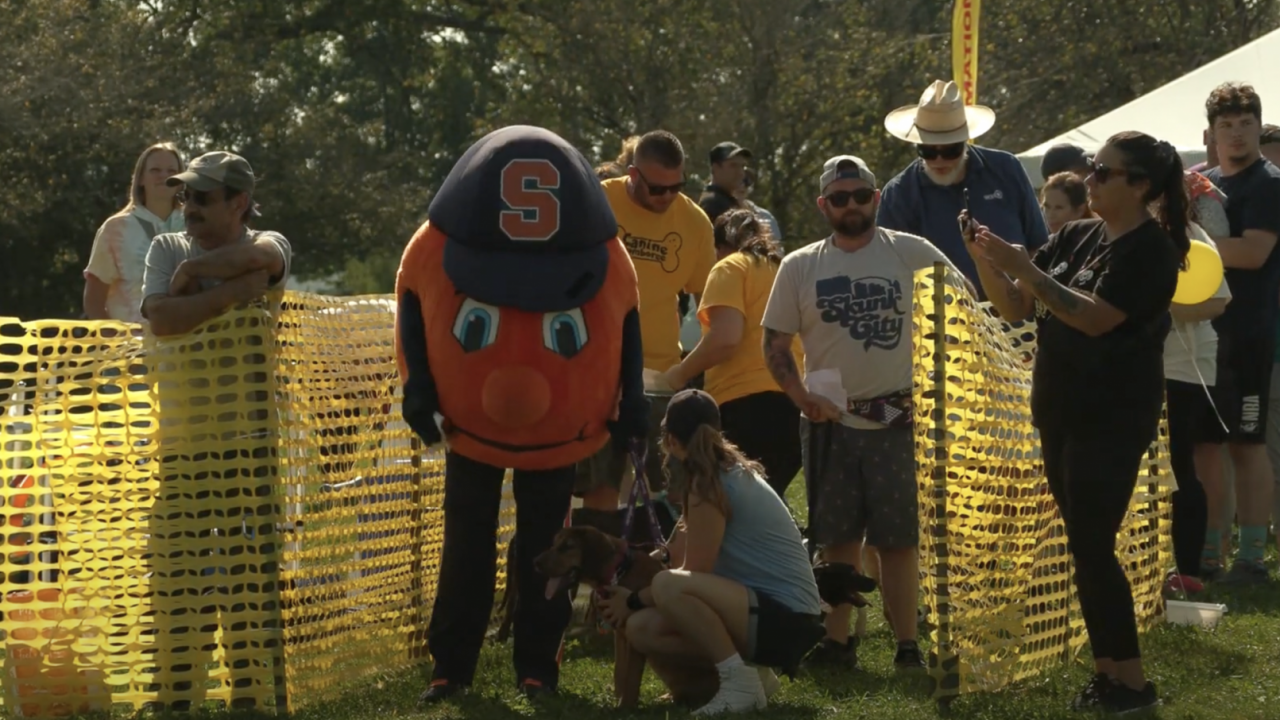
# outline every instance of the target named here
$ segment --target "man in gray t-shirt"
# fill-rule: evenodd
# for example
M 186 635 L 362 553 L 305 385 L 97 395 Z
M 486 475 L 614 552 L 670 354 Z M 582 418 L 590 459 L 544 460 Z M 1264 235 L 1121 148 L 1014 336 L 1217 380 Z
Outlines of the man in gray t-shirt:
M 156 688 L 163 702 L 182 712 L 203 696 L 219 628 L 267 632 L 256 604 L 227 603 L 228 587 L 250 582 L 262 584 L 263 606 L 280 603 L 278 522 L 280 518 L 278 440 L 273 379 L 273 318 L 250 314 L 251 337 L 243 344 L 210 343 L 206 337 L 158 343 L 150 371 L 158 404 L 159 484 L 151 507 L 150 532 L 153 604 L 158 632 L 154 664 L 161 669 Z M 269 290 L 285 287 L 291 262 L 291 247 L 280 233 L 250 230 L 245 224 L 258 213 L 253 201 L 254 175 L 248 162 L 236 154 L 218 151 L 198 157 L 169 183 L 185 185 L 185 232 L 158 235 L 146 255 L 141 311 L 155 336 L 183 336 L 239 305 L 259 300 Z M 230 668 L 234 688 L 248 687 L 250 669 Z M 224 642 L 228 657 L 238 643 Z
M 788 254 L 781 263 L 763 317 L 767 363 L 778 384 L 806 414 L 800 429 L 809 502 L 810 540 L 822 548 L 824 560 L 860 566 L 862 542 L 879 552 L 883 596 L 898 643 L 895 663 L 901 670 L 917 670 L 924 665 L 916 641 L 919 531 L 911 405 L 912 379 L 912 298 L 915 272 L 941 262 L 955 269 L 940 250 L 923 238 L 876 227 L 875 220 L 880 198 L 874 176 L 860 158 L 840 155 L 827 161 L 821 174 L 819 206 L 834 232 L 830 237 Z M 855 638 L 849 638 L 850 605 L 841 605 L 827 615 L 827 637 L 812 658 L 851 665 L 856 663 Z M 806 368 L 804 383 L 791 353 L 792 339 L 800 336 Z M 821 376 L 832 390 L 815 391 Z
M 256 179 L 248 162 L 238 155 L 217 150 L 194 159 L 186 171 L 169 179 L 169 184 L 185 186 L 185 232 L 156 236 L 147 254 L 143 282 L 142 315 L 149 320 L 152 332 L 159 336 L 185 334 L 236 305 L 256 300 L 272 289 L 284 288 L 291 264 L 291 248 L 285 238 L 277 232 L 249 230 L 247 220 L 258 215 L 252 196 Z

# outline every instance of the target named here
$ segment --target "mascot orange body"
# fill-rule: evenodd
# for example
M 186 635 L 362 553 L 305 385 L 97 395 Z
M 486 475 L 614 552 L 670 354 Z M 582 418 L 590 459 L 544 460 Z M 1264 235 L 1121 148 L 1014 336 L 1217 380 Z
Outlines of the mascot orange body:
M 608 254 L 607 280 L 594 297 L 579 307 L 537 312 L 487 304 L 459 292 L 443 269 L 446 236 L 427 221 L 410 242 L 403 259 L 397 294 L 411 288 L 420 299 L 428 362 L 436 385 L 442 422 L 451 451 L 501 468 L 550 469 L 574 464 L 598 451 L 610 439 L 606 423 L 616 415 L 619 403 L 624 317 L 639 304 L 635 271 L 623 244 L 615 238 L 605 243 Z M 401 354 L 401 373 L 408 376 Z
M 517 684 L 527 694 L 556 690 L 560 643 L 572 609 L 567 592 L 547 597 L 532 560 L 549 546 L 568 514 L 577 465 L 612 440 L 621 446 L 645 439 L 649 407 L 643 393 L 637 279 L 629 256 L 617 236 L 617 222 L 590 164 L 567 142 L 545 129 L 515 125 L 486 135 L 462 156 L 432 201 L 426 222 L 407 244 L 397 277 L 397 355 L 404 390 L 403 417 L 427 445 L 446 442 L 444 537 L 437 595 L 427 635 L 435 665 L 423 702 L 442 700 L 471 685 L 494 601 L 495 537 L 505 471 L 512 468 L 516 505 L 515 566 L 507 576 L 518 585 L 514 646 Z

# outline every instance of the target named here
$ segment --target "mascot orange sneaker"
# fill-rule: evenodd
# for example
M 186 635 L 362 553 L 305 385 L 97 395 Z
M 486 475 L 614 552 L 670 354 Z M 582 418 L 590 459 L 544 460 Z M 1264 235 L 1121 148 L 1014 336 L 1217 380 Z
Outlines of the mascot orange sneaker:
M 403 255 L 396 282 L 398 310 L 396 340 L 405 420 L 427 445 L 445 443 L 444 536 L 437 595 L 428 631 L 428 645 L 434 661 L 433 682 L 421 700 L 439 701 L 472 684 L 482 642 L 494 606 L 495 538 L 505 472 L 511 468 L 517 509 L 515 568 L 508 568 L 508 582 L 516 582 L 519 598 L 514 625 L 515 677 L 554 693 L 559 678 L 558 650 L 572 611 L 567 589 L 547 593 L 531 561 L 550 545 L 568 514 L 576 464 L 612 441 L 622 445 L 646 438 L 649 402 L 644 398 L 636 273 L 617 233 L 617 222 L 589 162 L 566 141 L 546 129 L 513 125 L 485 136 L 461 157 L 433 199 L 426 222 L 411 239 Z

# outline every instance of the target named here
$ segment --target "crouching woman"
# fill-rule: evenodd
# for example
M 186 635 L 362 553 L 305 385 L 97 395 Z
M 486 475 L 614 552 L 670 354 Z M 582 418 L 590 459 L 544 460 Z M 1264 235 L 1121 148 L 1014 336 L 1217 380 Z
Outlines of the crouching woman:
M 634 595 L 618 587 L 600 602 L 601 616 L 625 631 L 632 646 L 643 654 L 678 702 L 701 705 L 694 716 L 763 709 L 770 689 L 778 688 L 773 668 L 793 676 L 801 660 L 823 636 L 818 590 L 802 538 L 784 503 L 763 478 L 759 467 L 723 438 L 718 406 L 711 396 L 699 390 L 686 390 L 673 395 L 662 423 L 663 450 L 681 464 L 688 485 L 671 490 L 682 499 L 683 514 L 669 544 L 671 568 L 658 574 L 650 587 Z

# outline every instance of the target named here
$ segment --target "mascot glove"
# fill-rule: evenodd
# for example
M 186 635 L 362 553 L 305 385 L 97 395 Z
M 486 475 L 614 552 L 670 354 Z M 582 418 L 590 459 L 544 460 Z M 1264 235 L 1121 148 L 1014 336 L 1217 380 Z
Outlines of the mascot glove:
M 649 428 L 649 420 L 650 408 L 648 399 L 642 396 L 636 399 L 624 399 L 620 406 L 617 420 L 608 421 L 608 426 L 615 448 L 624 453 L 629 451 L 633 440 L 644 444 L 647 439 Z
M 419 436 L 425 445 L 430 446 L 443 442 L 443 431 L 439 413 L 428 407 L 424 407 L 425 403 L 416 401 L 417 395 L 406 393 L 402 411 L 403 417 L 412 430 Z

